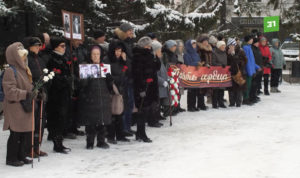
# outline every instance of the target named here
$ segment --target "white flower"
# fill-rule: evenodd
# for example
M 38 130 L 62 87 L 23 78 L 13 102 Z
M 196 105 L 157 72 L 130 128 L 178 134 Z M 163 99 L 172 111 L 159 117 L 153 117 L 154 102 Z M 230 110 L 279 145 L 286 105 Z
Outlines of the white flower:
M 49 81 L 49 77 L 48 76 L 44 76 L 43 80 L 44 82 L 48 82 Z
M 171 74 L 174 78 L 175 75 L 175 72 L 171 72 Z
M 172 96 L 176 95 L 175 91 L 173 90 L 170 91 L 170 92 Z
M 171 80 L 170 78 L 170 84 L 174 84 L 175 82 L 176 81 L 172 78 Z
M 55 76 L 55 72 L 51 71 L 53 72 L 50 72 L 50 74 L 53 78 Z
M 43 69 L 43 72 L 46 74 L 48 74 L 49 70 L 48 72 L 48 69 L 44 68 L 46 69 Z
M 175 103 L 175 101 L 173 100 L 171 105 L 173 106 Z
M 48 76 L 50 80 L 54 78 L 53 77 L 50 73 Z
M 176 89 L 178 89 L 178 84 L 176 82 L 174 85 L 175 90 Z

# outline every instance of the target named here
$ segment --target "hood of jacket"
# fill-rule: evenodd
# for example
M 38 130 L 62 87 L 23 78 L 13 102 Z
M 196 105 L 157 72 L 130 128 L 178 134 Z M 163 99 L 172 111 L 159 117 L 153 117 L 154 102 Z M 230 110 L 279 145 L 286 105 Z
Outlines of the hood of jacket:
M 118 40 L 113 40 L 109 45 L 109 49 L 107 54 L 111 62 L 116 62 L 116 60 L 117 60 L 115 55 L 115 51 L 117 48 L 121 48 L 123 53 L 124 51 L 125 53 L 127 52 L 126 49 L 125 44 Z
M 204 44 L 198 42 L 197 44 L 199 49 L 202 50 L 209 52 L 212 52 L 212 48 L 210 44 L 206 45 L 202 45 Z
M 191 41 L 192 40 L 188 40 L 187 42 L 186 40 L 185 46 L 185 50 L 186 50 L 185 54 L 187 54 L 191 56 L 194 60 L 199 60 L 200 58 L 199 54 L 198 54 L 196 49 L 194 48 L 193 47 Z
M 275 49 L 279 49 L 280 45 L 280 40 L 276 38 L 272 39 L 272 47 Z M 279 43 L 278 47 L 275 47 L 275 43 L 279 42 L 277 43 Z
M 24 70 L 26 70 L 26 66 L 25 61 L 24 63 L 18 53 L 19 48 L 20 49 L 24 49 L 24 47 L 21 42 L 16 42 L 7 47 L 6 52 L 6 59 L 8 64 Z

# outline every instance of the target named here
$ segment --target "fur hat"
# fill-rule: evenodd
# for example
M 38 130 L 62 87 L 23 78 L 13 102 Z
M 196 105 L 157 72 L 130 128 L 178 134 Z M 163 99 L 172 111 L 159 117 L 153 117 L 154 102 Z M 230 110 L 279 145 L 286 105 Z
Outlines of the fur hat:
M 28 50 L 24 49 L 18 49 L 18 53 L 20 57 L 23 57 L 28 55 Z
M 145 37 L 140 38 L 137 43 L 139 47 L 145 48 L 143 47 L 147 46 L 152 46 L 152 41 L 150 37 L 146 36 L 143 36 Z
M 176 41 L 172 40 L 169 40 L 165 42 L 165 44 L 168 50 L 169 49 L 173 47 L 173 46 L 177 46 L 177 45 Z
M 61 43 L 66 43 L 65 39 L 61 37 L 53 36 L 55 37 L 51 37 L 50 42 L 51 46 L 53 50 L 58 47 Z
M 131 26 L 129 23 L 124 23 L 120 25 L 120 29 L 124 32 L 126 32 L 130 30 L 133 30 L 132 24 Z
M 253 40 L 253 44 L 260 42 L 259 41 L 259 39 L 258 38 L 254 38 Z
M 162 48 L 162 44 L 159 42 L 155 40 L 153 41 L 152 42 L 152 48 L 153 52 L 156 52 L 157 50 Z
M 104 32 L 100 30 L 96 31 L 94 33 L 94 39 L 95 39 L 105 36 L 105 32 Z
M 202 35 L 196 40 L 201 43 L 205 41 L 209 41 L 209 37 L 206 35 Z
M 209 43 L 213 45 L 216 45 L 218 41 L 216 37 L 214 36 L 210 36 L 209 39 Z
M 225 47 L 226 45 L 227 44 L 223 41 L 218 41 L 216 47 L 219 48 L 224 45 Z
M 236 40 L 233 38 L 229 38 L 227 42 L 227 46 L 231 46 L 230 45 L 236 46 L 237 44 Z

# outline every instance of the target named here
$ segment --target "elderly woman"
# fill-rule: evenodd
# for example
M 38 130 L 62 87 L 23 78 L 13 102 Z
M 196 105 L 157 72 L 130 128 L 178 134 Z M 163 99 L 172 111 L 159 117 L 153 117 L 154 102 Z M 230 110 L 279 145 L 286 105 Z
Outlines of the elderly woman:
M 110 77 L 106 75 L 106 78 L 97 78 L 99 77 L 94 78 L 82 79 L 80 88 L 79 101 L 80 105 L 79 106 L 80 110 L 79 111 L 80 124 L 85 125 L 86 127 L 87 144 L 86 147 L 88 149 L 93 149 L 95 137 L 97 136 L 97 147 L 106 149 L 110 147 L 105 141 L 105 132 L 106 134 L 105 126 L 110 125 L 112 121 L 110 92 L 112 89 L 112 82 Z M 89 63 L 101 66 L 102 61 L 100 57 L 102 53 L 101 49 L 97 44 L 91 48 L 90 57 Z
M 227 63 L 227 57 L 225 49 L 226 47 L 226 43 L 223 41 L 218 41 L 216 47 L 217 47 L 214 52 L 213 50 L 212 59 L 212 66 L 221 66 L 224 68 L 226 67 Z M 212 103 L 214 109 L 218 109 L 219 107 L 223 108 L 227 108 L 226 107 L 224 104 L 223 98 L 224 94 L 224 89 L 222 88 L 215 88 L 214 90 L 213 88 Z
M 3 130 L 10 130 L 10 135 L 8 139 L 7 146 L 7 151 L 6 164 L 13 166 L 21 166 L 25 164 L 29 164 L 33 161 L 26 159 L 26 152 L 29 148 L 31 136 L 32 129 L 32 112 L 25 112 L 21 104 L 22 101 L 28 105 L 31 105 L 31 102 L 35 95 L 31 92 L 33 87 L 32 84 L 32 76 L 30 70 L 27 65 L 27 56 L 28 52 L 21 43 L 17 42 L 9 46 L 6 51 L 6 58 L 8 63 L 10 67 L 6 69 L 3 79 L 3 88 L 5 96 L 4 101 L 4 117 L 5 117 Z

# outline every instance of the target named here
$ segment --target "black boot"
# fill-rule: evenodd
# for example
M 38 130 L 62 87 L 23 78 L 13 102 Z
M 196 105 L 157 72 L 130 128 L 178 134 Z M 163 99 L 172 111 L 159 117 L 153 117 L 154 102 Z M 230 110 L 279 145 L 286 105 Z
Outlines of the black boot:
M 265 90 L 264 93 L 264 95 L 269 96 L 270 94 L 268 90 Z
M 149 143 L 152 142 L 147 136 L 145 130 L 145 122 L 147 115 L 148 114 L 140 113 L 139 114 L 139 118 L 137 120 L 137 126 L 136 139 L 137 141 L 141 141 Z
M 6 161 L 6 165 L 17 167 L 20 167 L 24 165 L 24 162 L 22 161 Z
M 86 136 L 87 136 L 86 142 L 87 141 L 86 149 L 93 149 L 94 147 L 94 143 L 95 135 L 91 134 L 87 134 Z
M 55 136 L 54 138 L 53 136 L 54 150 L 54 151 L 58 153 L 62 153 L 66 154 L 72 150 L 69 148 L 67 148 L 63 145 L 62 140 L 63 142 L 63 137 L 61 136 Z

